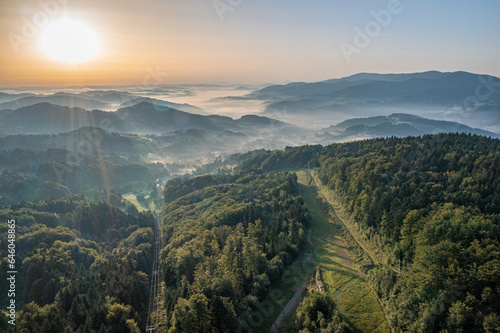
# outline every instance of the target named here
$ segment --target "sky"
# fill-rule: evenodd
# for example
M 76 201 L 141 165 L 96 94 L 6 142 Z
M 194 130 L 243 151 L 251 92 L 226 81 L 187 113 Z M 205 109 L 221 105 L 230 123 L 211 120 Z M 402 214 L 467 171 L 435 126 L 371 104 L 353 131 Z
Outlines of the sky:
M 23 0 L 9 1 L 1 0 L 0 5 L 0 87 L 120 85 L 202 83 L 278 83 L 296 81 L 318 81 L 346 76 L 361 72 L 394 73 L 430 71 L 463 71 L 500 76 L 500 19 L 500 0 L 444 0 L 436 1 L 386 0 L 358 1 L 348 0 L 214 0 Z M 95 55 L 84 62 L 72 64 L 56 61 L 42 51 L 42 36 L 51 24 L 64 18 L 80 22 L 93 31 L 98 47 Z

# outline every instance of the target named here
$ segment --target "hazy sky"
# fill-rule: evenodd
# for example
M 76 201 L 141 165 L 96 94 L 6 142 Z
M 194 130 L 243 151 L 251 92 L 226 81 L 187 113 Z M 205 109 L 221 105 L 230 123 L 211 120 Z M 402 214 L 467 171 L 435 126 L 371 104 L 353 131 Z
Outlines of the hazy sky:
M 386 0 L 382 1 L 342 0 L 143 0 L 44 0 L 36 1 L 20 0 L 12 1 L 0 0 L 0 87 L 19 86 L 182 83 L 218 82 L 265 82 L 314 81 L 345 76 L 360 72 L 408 72 L 432 70 L 449 71 L 462 70 L 500 76 L 500 0 L 441 0 L 437 1 L 415 0 Z M 94 30 L 98 38 L 99 52 L 92 60 L 75 65 L 55 62 L 40 51 L 40 34 L 50 23 L 63 17 L 78 20 Z M 392 10 L 391 17 L 380 15 L 378 24 L 372 12 L 379 12 Z

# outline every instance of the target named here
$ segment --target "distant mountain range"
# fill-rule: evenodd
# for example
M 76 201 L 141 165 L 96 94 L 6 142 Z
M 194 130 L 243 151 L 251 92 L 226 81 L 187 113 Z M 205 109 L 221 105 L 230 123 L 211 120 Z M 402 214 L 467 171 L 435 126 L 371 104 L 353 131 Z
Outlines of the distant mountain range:
M 36 94 L 28 93 L 12 94 L 0 92 L 0 103 L 5 103 L 22 98 L 26 97 L 37 96 Z
M 9 109 L 16 109 L 42 103 L 47 103 L 74 108 L 74 107 L 89 110 L 99 109 L 100 110 L 113 111 L 121 107 L 132 106 L 141 102 L 148 102 L 153 104 L 177 109 L 183 111 L 200 114 L 206 113 L 201 108 L 187 104 L 180 104 L 142 96 L 128 92 L 112 90 L 107 91 L 103 90 L 87 91 L 75 94 L 75 93 L 58 92 L 53 94 L 45 95 L 29 94 L 25 93 L 21 94 L 14 94 L 0 93 L 0 110 Z
M 323 144 L 367 138 L 433 134 L 445 132 L 456 132 L 498 137 L 497 133 L 485 129 L 500 129 L 500 79 L 463 72 L 448 73 L 432 72 L 405 74 L 357 74 L 349 77 L 313 83 L 300 82 L 266 87 L 237 99 L 259 99 L 265 102 L 265 111 L 259 115 L 245 115 L 238 119 L 217 115 L 205 115 L 203 109 L 187 104 L 179 104 L 116 90 L 100 90 L 71 93 L 62 92 L 49 95 L 0 93 L 0 151 L 16 148 L 42 150 L 52 148 L 76 150 L 83 138 L 97 135 L 104 140 L 99 142 L 99 149 L 106 153 L 132 157 L 137 151 L 142 157 L 153 161 L 158 155 L 160 159 L 201 158 L 208 154 L 218 154 L 226 152 L 241 152 L 260 148 L 279 149 L 289 146 L 319 143 Z M 454 121 L 456 114 L 459 121 Z
M 115 113 L 97 110 L 89 111 L 82 108 L 61 106 L 45 102 L 13 110 L 0 110 L 0 126 L 3 135 L 16 134 L 55 134 L 69 131 L 89 126 L 102 128 L 113 132 L 141 134 L 160 134 L 183 129 L 196 129 L 214 132 L 222 132 L 229 130 L 256 135 L 269 129 L 276 130 L 300 131 L 300 128 L 262 116 L 245 116 L 236 120 L 228 117 L 214 115 L 206 116 L 189 113 L 161 105 L 143 102 L 131 106 L 119 108 Z
M 80 94 L 64 93 L 56 93 L 51 95 L 33 95 L 11 100 L 0 104 L 0 110 L 7 109 L 15 109 L 30 106 L 44 102 L 62 106 L 75 107 L 82 108 L 90 110 L 95 109 L 105 109 L 108 107 L 109 103 L 90 98 L 89 96 L 85 96 L 85 93 Z
M 127 101 L 121 104 L 120 107 L 128 107 L 133 106 L 142 102 L 146 102 L 154 105 L 166 107 L 175 109 L 186 112 L 198 114 L 207 114 L 204 110 L 198 107 L 188 104 L 182 104 L 170 102 L 152 98 L 144 97 L 139 97 Z
M 183 129 L 160 135 L 149 135 L 121 134 L 107 131 L 103 129 L 89 126 L 63 133 L 52 135 L 13 135 L 0 138 L 0 151 L 12 151 L 18 149 L 33 151 L 39 151 L 63 149 L 76 152 L 76 156 L 90 156 L 97 160 L 102 156 L 112 156 L 116 159 L 123 160 L 127 163 L 164 161 L 171 163 L 175 162 L 200 159 L 210 156 L 215 157 L 225 153 L 245 152 L 263 148 L 272 149 L 282 149 L 294 140 L 298 140 L 299 136 L 289 140 L 278 133 L 260 136 L 246 134 L 229 130 L 215 132 L 198 129 Z M 308 143 L 305 139 L 302 143 Z
M 389 116 L 380 116 L 365 118 L 358 118 L 350 119 L 324 129 L 320 131 L 320 136 L 327 141 L 343 141 L 381 137 L 395 137 L 418 136 L 429 134 L 433 134 L 454 132 L 480 135 L 499 138 L 500 134 L 473 128 L 454 122 L 432 120 L 417 116 L 405 114 L 393 114 Z
M 406 74 L 378 74 L 362 73 L 343 78 L 311 83 L 299 82 L 270 86 L 256 91 L 242 98 L 262 100 L 266 103 L 264 112 L 268 115 L 288 120 L 296 116 L 302 121 L 312 117 L 339 121 L 354 117 L 364 117 L 376 114 L 388 115 L 395 112 L 408 113 L 447 120 L 459 121 L 468 125 L 486 128 L 500 128 L 500 79 L 496 77 L 465 72 L 446 73 L 435 71 Z
M 42 151 L 46 149 L 68 149 L 74 151 L 89 148 L 80 145 L 91 142 L 93 146 L 92 150 L 108 154 L 131 158 L 137 156 L 146 161 L 192 159 L 202 158 L 208 154 L 218 155 L 224 153 L 244 152 L 256 149 L 280 149 L 289 146 L 317 143 L 325 144 L 366 138 L 433 134 L 445 132 L 456 132 L 498 137 L 495 133 L 473 128 L 454 122 L 432 120 L 417 116 L 405 114 L 350 119 L 319 131 L 309 130 L 270 118 L 256 115 L 247 115 L 237 119 L 216 115 L 205 116 L 186 112 L 148 102 L 141 102 L 134 105 L 121 108 L 114 112 L 96 110 L 90 111 L 80 108 L 73 108 L 45 103 L 41 103 L 13 110 L 0 110 L 0 150 L 25 149 Z
M 339 79 L 335 79 L 314 83 L 306 83 L 300 82 L 266 87 L 251 94 L 248 97 L 270 100 L 287 98 L 291 101 L 298 101 L 308 99 L 330 103 L 323 106 L 338 104 L 356 103 L 377 104 L 424 104 L 444 106 L 462 106 L 465 98 L 476 95 L 476 87 L 489 83 L 493 87 L 484 87 L 481 96 L 493 88 L 489 94 L 479 100 L 483 102 L 500 99 L 500 79 L 492 76 L 475 74 L 464 72 L 445 73 L 434 71 L 429 72 L 408 74 L 376 74 L 362 73 Z M 274 106 L 270 104 L 267 110 L 272 110 Z
M 214 102 L 255 100 L 262 101 L 264 115 L 303 127 L 318 128 L 326 123 L 337 123 L 354 117 L 387 116 L 394 113 L 404 113 L 418 115 L 428 118 L 452 121 L 500 133 L 500 79 L 496 77 L 465 72 L 447 72 L 430 71 L 421 73 L 389 74 L 361 73 L 342 78 L 310 83 L 302 82 L 295 82 L 283 85 L 271 85 L 243 96 L 212 97 Z M 166 88 L 158 89 L 122 91 L 116 90 L 91 90 L 78 93 L 60 92 L 48 95 L 39 95 L 30 93 L 14 94 L 0 93 L 0 110 L 13 110 L 45 103 L 88 110 L 114 111 L 124 108 L 133 107 L 143 101 L 153 105 L 158 109 L 165 107 L 193 114 L 206 115 L 204 110 L 193 105 L 175 103 L 164 100 L 141 96 L 141 94 L 163 96 L 167 92 L 172 95 L 178 94 L 180 87 L 171 87 L 172 91 Z M 248 89 L 243 86 L 234 86 L 233 90 Z

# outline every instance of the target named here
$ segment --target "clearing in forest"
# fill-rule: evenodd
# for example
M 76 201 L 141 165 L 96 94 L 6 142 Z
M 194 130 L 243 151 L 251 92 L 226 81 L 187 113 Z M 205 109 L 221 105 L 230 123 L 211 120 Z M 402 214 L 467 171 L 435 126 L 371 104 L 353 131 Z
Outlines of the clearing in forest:
M 295 321 L 295 309 L 291 309 L 287 305 L 292 298 L 297 296 L 296 291 L 311 278 L 317 266 L 321 268 L 325 291 L 333 297 L 339 310 L 345 317 L 348 323 L 358 332 L 372 332 L 379 333 L 390 332 L 383 310 L 374 293 L 365 282 L 361 273 L 357 270 L 342 236 L 342 230 L 343 226 L 339 217 L 335 215 L 335 211 L 319 192 L 313 177 L 308 170 L 297 172 L 301 194 L 312 216 L 312 224 L 308 233 L 308 240 L 304 250 L 304 254 L 290 267 L 285 270 L 284 277 L 271 288 L 268 298 L 264 301 L 260 325 L 263 332 L 269 332 L 273 328 L 273 332 L 297 332 Z M 278 330 L 274 326 L 277 317 L 279 326 Z M 309 253 L 312 253 L 312 260 L 307 260 Z

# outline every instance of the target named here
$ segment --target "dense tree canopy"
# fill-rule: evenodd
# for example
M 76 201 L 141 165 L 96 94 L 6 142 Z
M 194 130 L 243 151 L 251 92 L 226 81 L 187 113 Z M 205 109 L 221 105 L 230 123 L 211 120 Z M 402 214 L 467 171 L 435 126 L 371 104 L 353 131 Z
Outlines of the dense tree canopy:
M 134 216 L 122 212 L 116 208 L 103 203 L 90 203 L 76 197 L 60 200 L 22 203 L 0 210 L 0 245 L 3 253 L 7 253 L 6 220 L 16 219 L 16 249 L 16 268 L 19 273 L 16 288 L 17 315 L 16 330 L 31 332 L 138 332 L 137 327 L 143 325 L 148 298 L 148 274 L 151 270 L 153 231 L 155 219 L 151 213 L 145 213 Z M 0 276 L 2 294 L 6 294 L 7 257 L 3 257 Z M 7 298 L 1 297 L 1 308 L 6 308 Z M 8 326 L 2 321 L 2 332 L 7 332 Z
M 297 176 L 283 171 L 298 168 L 317 168 L 321 181 L 329 187 L 353 219 L 388 258 L 389 265 L 377 266 L 369 272 L 368 278 L 383 304 L 395 332 L 500 332 L 500 140 L 470 135 L 446 134 L 422 137 L 377 139 L 327 146 L 306 146 L 270 152 L 262 150 L 230 157 L 231 168 L 219 159 L 213 167 L 220 168 L 218 175 L 170 180 L 165 187 L 163 219 L 161 225 L 162 247 L 160 264 L 165 284 L 164 304 L 167 315 L 165 324 L 170 332 L 254 332 L 252 316 L 282 273 L 301 251 L 310 217 L 297 189 Z M 72 165 L 66 182 L 55 179 L 41 153 L 36 172 L 21 174 L 4 172 L 0 177 L 0 248 L 7 254 L 7 219 L 17 220 L 18 330 L 34 332 L 138 332 L 144 325 L 152 258 L 153 231 L 156 225 L 154 216 L 123 205 L 122 196 L 116 191 L 99 186 L 92 195 L 105 198 L 107 202 L 88 202 L 83 195 L 70 195 L 82 189 L 71 182 L 84 166 Z M 326 294 L 314 293 L 305 298 L 297 312 L 297 324 L 301 332 L 347 332 L 351 330 L 337 310 L 333 299 Z M 140 168 L 114 162 L 116 177 L 131 179 L 138 173 L 155 174 L 155 166 Z M 89 169 L 80 179 L 102 182 L 103 170 Z M 0 276 L 0 292 L 5 295 L 7 262 L 4 256 Z M 0 312 L 0 329 L 5 331 L 6 319 L 4 312 Z M 26 151 L 4 153 L 26 159 Z M 139 201 L 147 201 L 145 194 L 136 196 Z M 6 298 L 0 298 L 0 307 L 5 308 Z M 52 200 L 39 201 L 49 195 Z
M 162 252 L 162 265 L 167 287 L 166 302 L 171 314 L 170 319 L 170 332 L 235 332 L 238 328 L 243 332 L 252 325 L 251 319 L 252 313 L 267 294 L 270 285 L 280 277 L 284 267 L 298 254 L 305 239 L 305 230 L 309 218 L 302 201 L 297 192 L 297 179 L 294 174 L 278 173 L 263 174 L 252 172 L 244 172 L 228 177 L 204 177 L 168 183 L 166 188 L 175 193 L 189 193 L 171 202 L 165 208 L 162 233 L 165 246 Z M 168 202 L 171 196 L 166 194 Z
M 500 289 L 500 141 L 477 136 L 449 134 L 419 138 L 381 139 L 328 146 L 319 158 L 321 180 L 335 191 L 356 220 L 369 234 L 382 240 L 395 254 L 394 261 L 401 260 L 404 266 L 401 274 L 397 279 L 394 272 L 381 267 L 373 278 L 379 294 L 387 303 L 392 326 L 399 332 L 437 332 L 441 330 L 452 332 L 494 332 L 499 329 Z
M 388 267 L 378 267 L 371 272 L 369 277 L 388 311 L 391 326 L 398 332 L 498 332 L 500 328 L 500 229 L 500 140 L 465 134 L 442 134 L 420 137 L 378 139 L 331 145 L 327 147 L 311 146 L 288 148 L 283 151 L 259 151 L 232 157 L 239 161 L 239 168 L 268 171 L 289 168 L 319 167 L 321 181 L 330 187 L 372 241 L 383 249 L 393 267 L 402 267 L 400 275 Z

